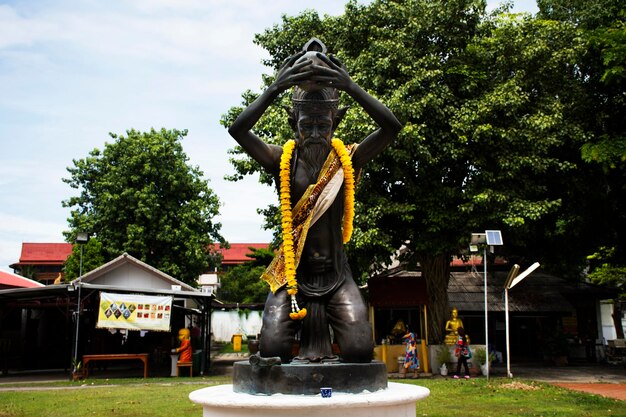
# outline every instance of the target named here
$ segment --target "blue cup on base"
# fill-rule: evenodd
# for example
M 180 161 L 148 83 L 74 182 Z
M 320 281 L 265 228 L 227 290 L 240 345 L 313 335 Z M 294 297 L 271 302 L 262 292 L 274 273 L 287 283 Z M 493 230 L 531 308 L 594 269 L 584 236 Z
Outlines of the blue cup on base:
M 328 398 L 332 397 L 332 388 L 330 387 L 324 387 L 320 388 L 321 397 L 324 398 Z

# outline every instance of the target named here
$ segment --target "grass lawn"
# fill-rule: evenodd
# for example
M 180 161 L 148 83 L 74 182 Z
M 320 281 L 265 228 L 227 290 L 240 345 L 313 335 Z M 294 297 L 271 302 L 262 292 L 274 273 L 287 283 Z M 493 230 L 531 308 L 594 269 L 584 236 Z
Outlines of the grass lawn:
M 247 342 L 243 342 L 241 345 L 241 350 L 237 352 L 234 351 L 232 343 L 226 343 L 225 345 L 220 348 L 219 353 L 248 353 L 248 347 Z
M 38 384 L 18 385 L 29 389 L 16 391 L 0 391 L 0 417 L 70 417 L 96 416 L 137 417 L 152 416 L 174 417 L 181 416 L 190 417 L 203 415 L 201 407 L 187 399 L 190 392 L 211 385 L 231 383 L 229 377 L 206 377 L 182 378 L 154 378 L 147 381 L 141 379 L 89 380 L 81 382 L 59 382 L 52 384 Z M 523 380 L 500 378 L 491 378 L 489 383 L 483 378 L 464 380 L 436 379 L 396 380 L 391 381 L 421 385 L 430 389 L 431 393 L 427 399 L 417 403 L 416 416 L 461 416 L 466 417 L 515 416 L 626 416 L 626 402 L 571 391 L 546 384 Z M 49 390 L 38 390 L 43 386 L 54 388 Z M 72 389 L 83 385 L 91 388 Z

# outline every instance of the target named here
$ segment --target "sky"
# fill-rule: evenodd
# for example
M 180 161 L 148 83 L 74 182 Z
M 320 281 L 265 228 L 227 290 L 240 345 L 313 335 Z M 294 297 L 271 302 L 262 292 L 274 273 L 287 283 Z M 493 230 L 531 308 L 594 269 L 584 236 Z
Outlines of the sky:
M 261 91 L 261 74 L 271 72 L 260 63 L 268 54 L 253 42 L 254 35 L 280 22 L 282 14 L 295 15 L 306 9 L 314 9 L 320 14 L 338 15 L 343 12 L 344 2 L 336 0 L 49 0 L 0 0 L 0 270 L 11 271 L 9 265 L 19 260 L 22 242 L 62 242 L 70 211 L 60 203 L 78 193 L 62 181 L 74 159 L 84 159 L 90 151 L 112 141 L 108 133 L 124 134 L 131 128 L 141 131 L 156 129 L 188 129 L 189 133 L 182 143 L 190 164 L 200 168 L 221 202 L 220 215 L 216 220 L 222 224 L 221 234 L 230 242 L 269 242 L 272 233 L 261 228 L 263 219 L 255 210 L 277 201 L 273 189 L 258 184 L 256 176 L 234 183 L 223 180 L 224 176 L 234 173 L 226 152 L 236 144 L 218 120 L 231 107 L 241 104 L 241 93 L 247 89 Z M 517 0 L 513 11 L 536 13 L 534 0 Z M 499 2 L 489 0 L 490 9 Z

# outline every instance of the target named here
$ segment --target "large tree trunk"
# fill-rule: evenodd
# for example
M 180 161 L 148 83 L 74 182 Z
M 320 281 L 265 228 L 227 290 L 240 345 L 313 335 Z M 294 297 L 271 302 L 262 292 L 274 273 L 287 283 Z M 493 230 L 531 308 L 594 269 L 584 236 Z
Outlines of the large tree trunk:
M 443 342 L 444 338 L 444 326 L 448 316 L 448 296 L 447 291 L 450 275 L 450 256 L 446 254 L 433 255 L 423 255 L 419 257 L 419 262 L 421 266 L 422 275 L 425 280 L 429 297 L 428 306 L 428 323 L 429 341 L 438 344 Z

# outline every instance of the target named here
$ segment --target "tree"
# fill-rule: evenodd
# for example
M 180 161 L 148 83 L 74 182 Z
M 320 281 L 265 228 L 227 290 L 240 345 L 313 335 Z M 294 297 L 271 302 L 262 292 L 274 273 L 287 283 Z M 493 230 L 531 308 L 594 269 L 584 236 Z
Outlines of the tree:
M 564 236 L 563 220 L 568 220 L 566 207 L 575 199 L 562 184 L 569 180 L 581 160 L 579 149 L 585 133 L 566 122 L 567 103 L 560 99 L 564 90 L 577 87 L 575 59 L 580 44 L 572 24 L 537 20 L 527 16 L 508 15 L 504 9 L 487 16 L 484 1 L 378 0 L 365 5 L 348 2 L 343 16 L 320 19 L 311 11 L 296 17 L 283 17 L 282 25 L 268 29 L 254 39 L 273 56 L 267 63 L 274 68 L 312 36 L 319 37 L 345 63 L 355 81 L 390 107 L 405 127 L 395 142 L 365 168 L 357 193 L 356 229 L 348 251 L 352 268 L 360 278 L 383 267 L 400 247 L 404 247 L 401 259 L 410 266 L 419 264 L 429 292 L 430 337 L 440 342 L 448 308 L 447 289 L 451 256 L 462 253 L 472 232 L 499 227 L 517 251 L 532 252 L 525 238 L 547 230 L 558 240 Z M 347 142 L 358 142 L 372 130 L 371 122 L 357 107 L 349 112 L 336 134 Z M 257 134 L 277 144 L 292 136 L 278 107 L 257 125 Z M 258 168 L 244 158 L 233 162 L 240 176 Z M 226 126 L 239 110 L 234 108 L 224 119 Z
M 217 292 L 217 297 L 223 301 L 235 303 L 263 303 L 267 297 L 268 293 L 268 288 L 266 283 L 260 279 L 261 274 L 270 263 L 274 256 L 274 252 L 269 249 L 261 249 L 249 248 L 252 253 L 245 255 L 251 258 L 251 260 L 241 265 L 236 266 L 227 272 L 220 280 L 220 286 Z
M 577 77 L 579 88 L 571 92 L 565 92 L 570 98 L 571 105 L 566 114 L 566 121 L 583 132 L 586 139 L 581 145 L 583 160 L 588 164 L 585 170 L 600 172 L 592 177 L 586 176 L 593 193 L 581 203 L 581 207 L 594 207 L 598 216 L 587 218 L 594 227 L 591 238 L 587 238 L 588 278 L 595 283 L 614 286 L 621 289 L 621 300 L 626 299 L 626 244 L 626 171 L 626 99 L 624 92 L 626 85 L 626 3 L 619 0 L 601 0 L 590 2 L 579 0 L 539 0 L 538 4 L 541 18 L 574 24 L 585 46 L 577 58 Z M 621 323 L 620 303 L 616 299 L 614 317 L 617 334 L 623 336 L 624 332 Z
M 104 150 L 94 149 L 85 159 L 73 160 L 74 167 L 67 167 L 70 177 L 63 181 L 80 191 L 79 195 L 63 201 L 63 206 L 73 208 L 68 222 L 70 230 L 65 233 L 66 239 L 71 242 L 77 231 L 87 231 L 102 244 L 102 253 L 105 260 L 110 260 L 125 252 L 189 284 L 195 284 L 199 275 L 207 270 L 208 262 L 207 249 L 214 240 L 225 242 L 219 233 L 221 225 L 212 220 L 218 214 L 219 202 L 217 197 L 202 178 L 203 174 L 198 168 L 187 165 L 188 158 L 183 151 L 181 143 L 188 131 L 153 129 L 149 132 L 127 131 L 127 137 L 110 134 L 114 142 L 105 144 Z
M 84 274 L 100 266 L 104 263 L 103 250 L 102 244 L 97 238 L 93 238 L 84 244 L 73 244 L 72 253 L 68 258 L 64 264 L 65 280 L 70 281 L 80 276 L 81 268 L 81 249 L 82 251 L 82 273 Z

